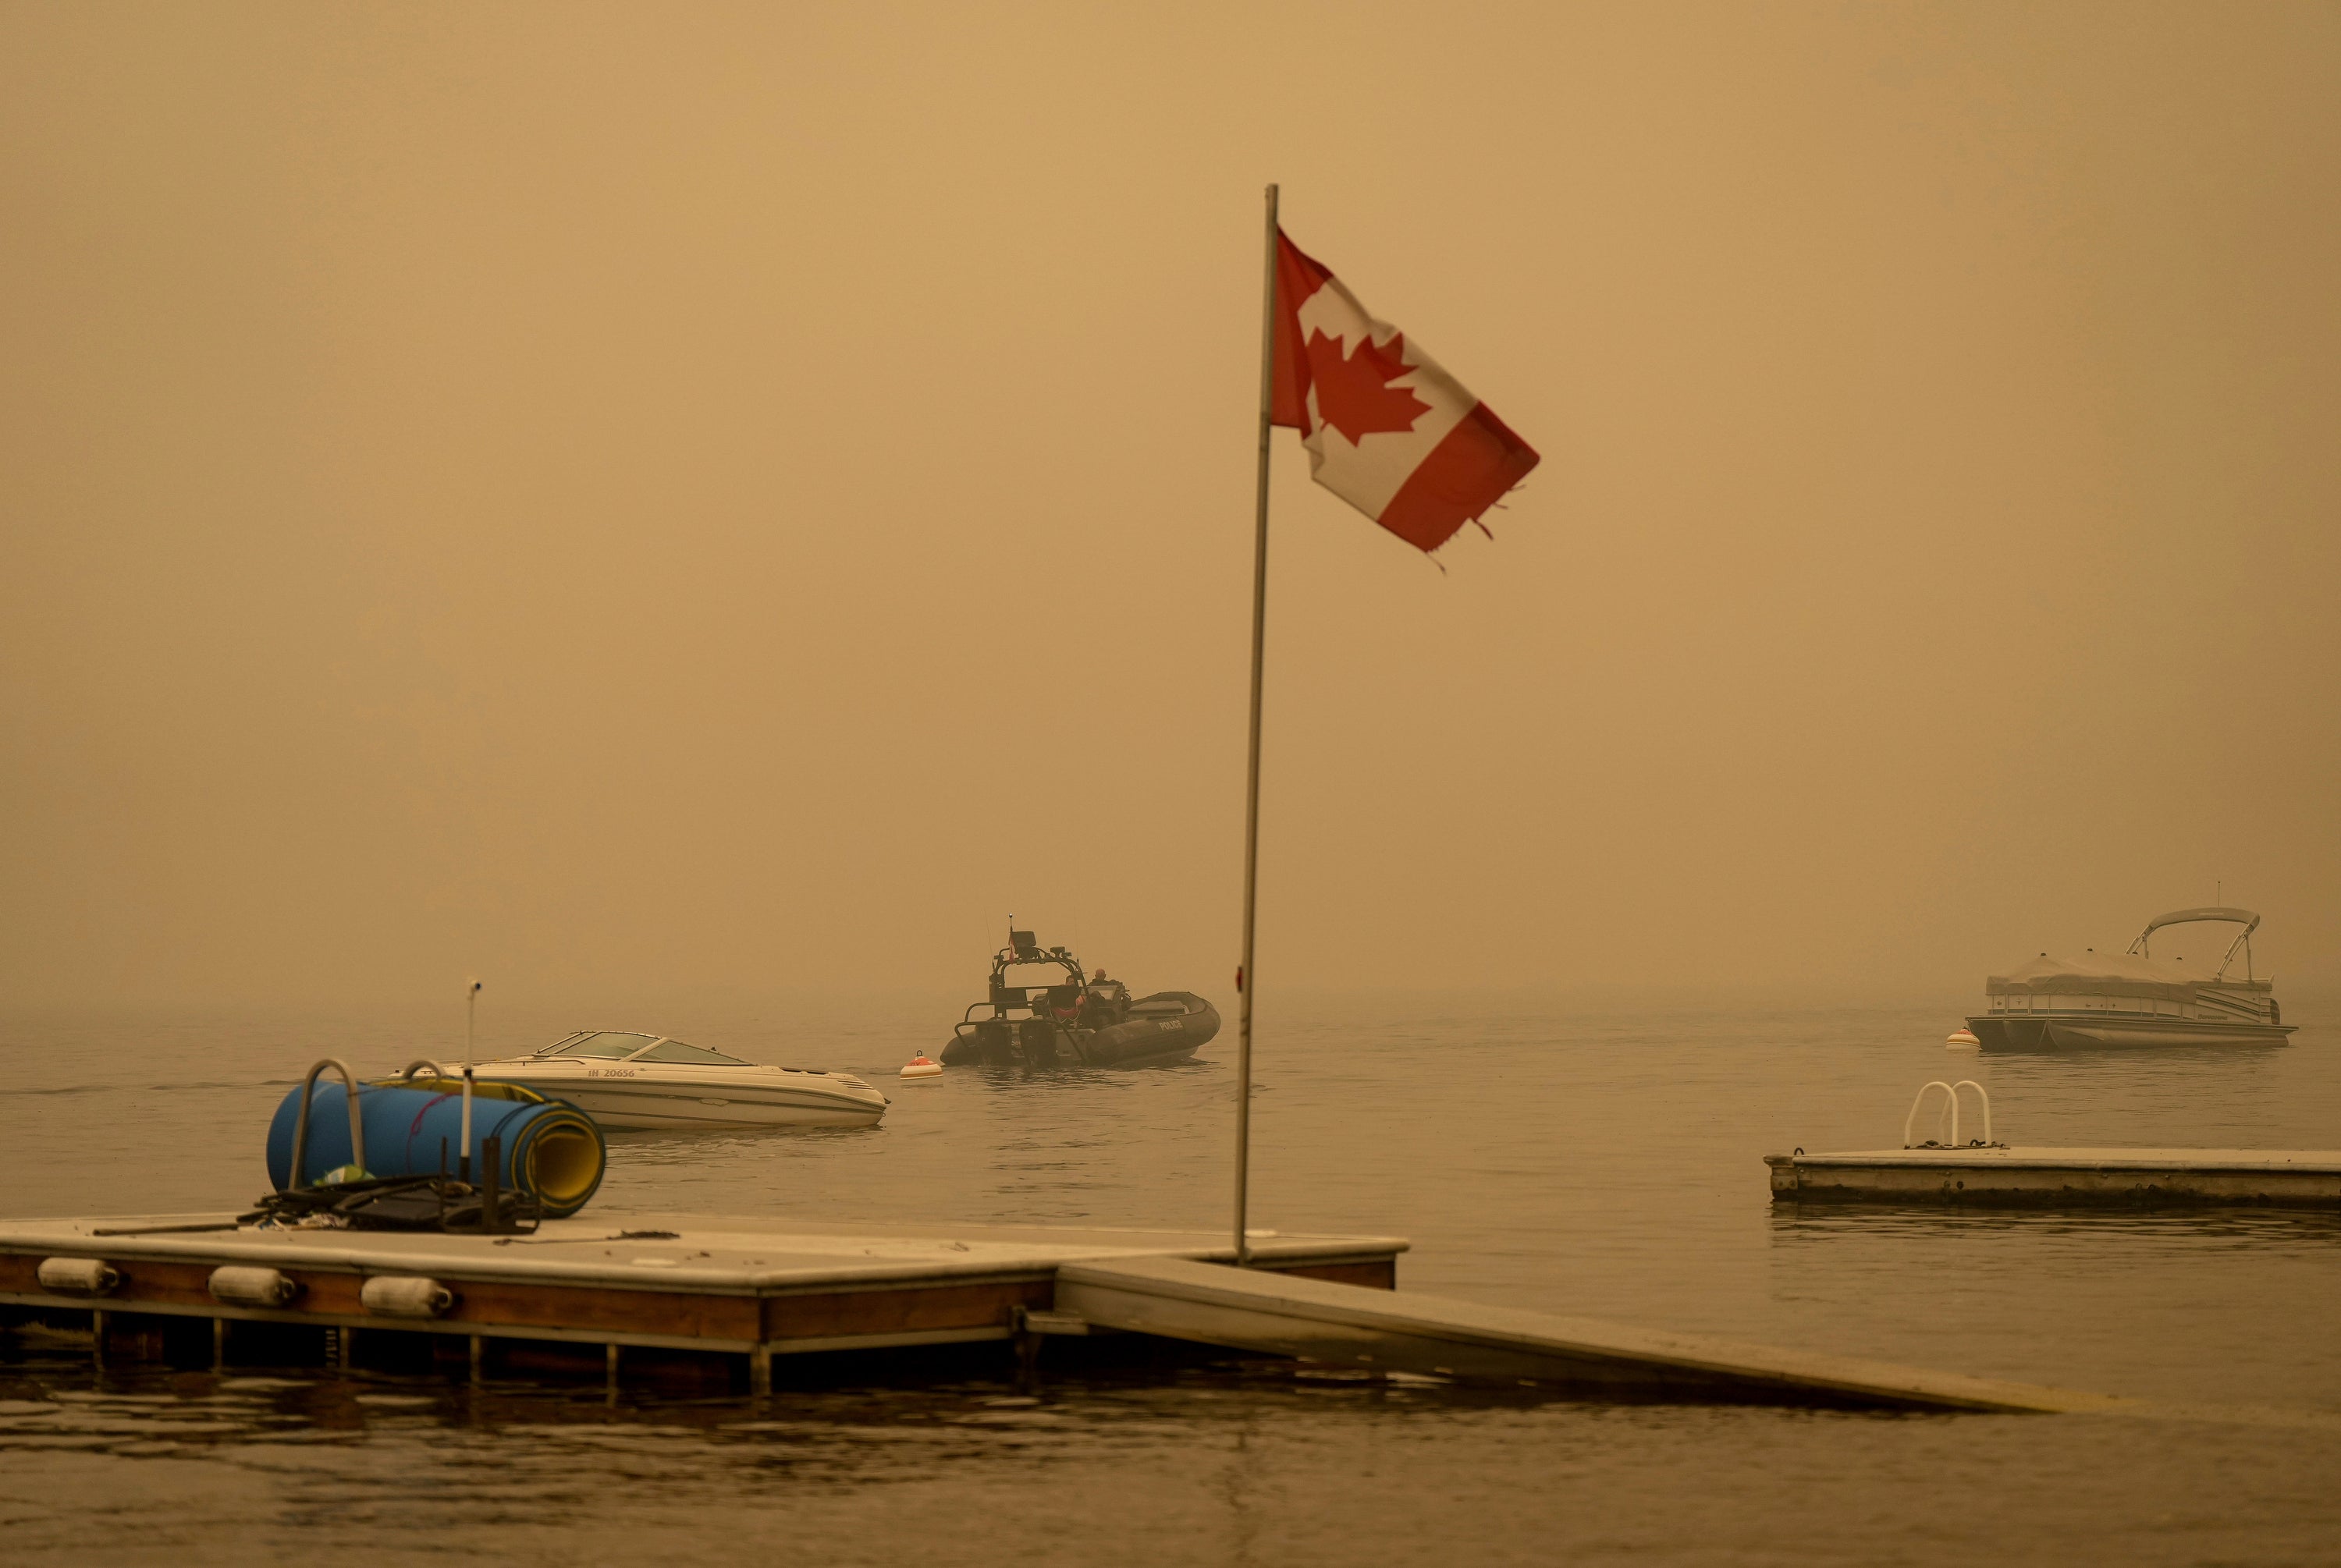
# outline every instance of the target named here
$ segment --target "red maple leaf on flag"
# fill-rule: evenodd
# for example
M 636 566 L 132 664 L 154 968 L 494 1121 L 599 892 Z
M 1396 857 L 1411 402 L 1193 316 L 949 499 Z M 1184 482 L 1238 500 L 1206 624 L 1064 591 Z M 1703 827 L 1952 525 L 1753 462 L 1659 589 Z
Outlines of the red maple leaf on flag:
M 1404 333 L 1394 333 L 1387 343 L 1378 345 L 1369 338 L 1361 341 L 1353 354 L 1343 356 L 1340 341 L 1315 329 L 1305 345 L 1320 421 L 1338 430 L 1354 444 L 1367 432 L 1407 432 L 1430 408 L 1410 389 L 1388 384 L 1412 370 L 1401 359 Z

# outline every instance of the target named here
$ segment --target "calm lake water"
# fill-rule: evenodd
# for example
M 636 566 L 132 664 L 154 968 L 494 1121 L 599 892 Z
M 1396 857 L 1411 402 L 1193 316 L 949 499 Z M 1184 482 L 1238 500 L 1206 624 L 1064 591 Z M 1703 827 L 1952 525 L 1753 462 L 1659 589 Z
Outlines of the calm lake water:
M 1790 1148 L 1892 1146 L 1919 1083 L 1972 1076 L 1990 1089 L 1998 1136 L 2018 1143 L 2341 1147 L 2341 1031 L 2314 1022 L 2272 1050 L 1980 1057 L 1943 1049 L 1960 997 L 1897 1007 L 1826 1008 L 1272 997 L 1261 1020 L 1255 1226 L 1410 1236 L 1400 1285 L 1470 1298 L 2149 1397 L 2155 1417 L 1917 1416 L 1554 1402 L 1317 1377 L 1238 1361 L 1140 1374 L 1051 1375 L 1033 1401 L 1013 1389 L 1005 1345 L 941 1388 L 840 1387 L 749 1401 L 630 1390 L 613 1409 L 595 1385 L 293 1374 L 219 1377 L 127 1365 L 96 1381 L 83 1355 L 21 1347 L 0 1356 L 0 1548 L 13 1563 L 784 1561 L 822 1563 L 2334 1563 L 2341 1550 L 2341 1217 L 2264 1212 L 2128 1216 L 1775 1211 L 1760 1156 Z M 896 1089 L 892 1071 L 957 1014 L 948 998 L 668 1007 L 655 1017 L 483 1016 L 482 1054 L 535 1047 L 575 1027 L 650 1027 L 770 1062 L 855 1069 L 896 1096 L 882 1126 L 861 1132 L 613 1136 L 611 1173 L 593 1210 L 1220 1226 L 1226 1216 L 1233 1037 L 1186 1068 L 1027 1079 L 968 1071 Z M 359 1008 L 304 1017 L 13 1015 L 1 1021 L 0 1215 L 30 1216 L 244 1206 L 261 1191 L 263 1129 L 284 1089 L 320 1054 L 386 1072 L 416 1054 L 461 1055 L 442 1021 Z

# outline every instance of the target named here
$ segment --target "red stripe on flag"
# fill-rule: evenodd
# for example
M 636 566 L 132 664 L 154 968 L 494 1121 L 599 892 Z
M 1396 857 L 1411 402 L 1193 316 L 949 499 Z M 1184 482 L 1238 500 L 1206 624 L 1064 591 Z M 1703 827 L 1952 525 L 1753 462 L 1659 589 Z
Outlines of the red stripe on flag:
M 1310 385 L 1309 364 L 1298 315 L 1300 306 L 1333 276 L 1329 270 L 1300 251 L 1279 229 L 1278 237 L 1273 338 L 1271 424 L 1309 431 L 1306 397 Z
M 1511 431 L 1482 402 L 1444 438 L 1400 487 L 1377 520 L 1384 527 L 1427 552 L 1437 550 L 1467 522 L 1473 521 L 1522 480 L 1539 462 L 1539 455 Z

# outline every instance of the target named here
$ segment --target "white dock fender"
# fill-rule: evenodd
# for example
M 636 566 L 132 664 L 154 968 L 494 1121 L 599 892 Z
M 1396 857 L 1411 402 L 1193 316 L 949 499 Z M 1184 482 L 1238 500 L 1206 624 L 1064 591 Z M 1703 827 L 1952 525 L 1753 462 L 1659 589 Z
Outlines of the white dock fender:
M 262 1308 L 280 1308 L 300 1293 L 300 1285 L 276 1269 L 254 1266 L 224 1265 L 213 1270 L 208 1282 L 210 1294 L 223 1304 Z
M 377 1275 L 365 1279 L 361 1289 L 361 1304 L 367 1312 L 382 1315 L 414 1318 L 436 1318 L 454 1305 L 455 1294 L 442 1283 L 426 1276 Z
M 108 1295 L 122 1283 L 122 1273 L 102 1259 L 57 1256 L 44 1259 L 36 1270 L 36 1280 L 42 1289 L 60 1294 L 95 1296 Z

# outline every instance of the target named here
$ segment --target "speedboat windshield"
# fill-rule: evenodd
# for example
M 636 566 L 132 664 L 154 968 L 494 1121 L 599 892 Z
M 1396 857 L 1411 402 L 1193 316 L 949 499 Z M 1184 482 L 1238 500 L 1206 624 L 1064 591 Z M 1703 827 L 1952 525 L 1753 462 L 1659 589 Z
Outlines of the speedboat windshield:
M 628 1031 L 594 1031 L 577 1034 L 536 1053 L 538 1058 L 588 1058 L 689 1066 L 752 1066 L 757 1065 L 719 1052 L 671 1038 Z
M 579 1035 L 538 1053 L 541 1057 L 561 1057 L 623 1059 L 634 1055 L 658 1040 L 660 1037 L 631 1032 L 597 1031 Z
M 671 1039 L 665 1039 L 632 1059 L 647 1063 L 706 1066 L 751 1066 L 754 1065 L 713 1050 Z

